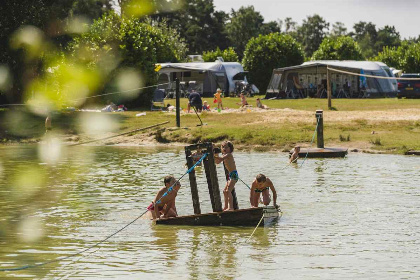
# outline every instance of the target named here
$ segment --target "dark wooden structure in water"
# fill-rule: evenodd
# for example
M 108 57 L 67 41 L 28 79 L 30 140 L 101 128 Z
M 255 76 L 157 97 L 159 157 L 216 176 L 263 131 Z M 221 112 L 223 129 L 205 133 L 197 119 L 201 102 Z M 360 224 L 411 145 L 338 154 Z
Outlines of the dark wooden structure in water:
M 203 159 L 203 163 L 205 171 L 210 198 L 213 212 L 202 214 L 201 211 L 195 171 L 194 169 L 189 173 L 189 177 L 194 211 L 194 215 L 181 216 L 156 220 L 156 224 L 175 225 L 188 225 L 211 226 L 256 226 L 260 220 L 264 217 L 262 224 L 268 224 L 275 220 L 279 217 L 277 208 L 268 206 L 255 208 L 239 209 L 237 200 L 235 190 L 232 191 L 234 208 L 234 211 L 222 212 L 222 204 L 214 156 L 212 143 L 203 143 L 194 145 L 186 146 L 185 150 L 187 165 L 189 169 L 195 164 L 192 155 L 195 151 L 203 155 L 207 152 L 207 156 Z M 228 179 L 228 172 L 225 167 L 225 174 Z
M 317 126 L 317 148 L 301 148 L 299 154 L 299 158 L 334 158 L 341 157 L 341 158 L 346 156 L 348 152 L 348 148 L 324 148 L 324 139 L 323 130 L 324 132 L 323 123 L 323 110 L 317 110 L 315 116 L 317 120 L 318 125 Z M 292 150 L 289 153 L 290 156 L 293 152 Z

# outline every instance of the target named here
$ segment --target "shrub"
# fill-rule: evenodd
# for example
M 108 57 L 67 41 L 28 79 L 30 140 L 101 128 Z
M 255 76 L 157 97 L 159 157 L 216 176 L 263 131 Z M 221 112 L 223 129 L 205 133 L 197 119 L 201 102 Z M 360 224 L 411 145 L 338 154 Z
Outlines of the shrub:
M 222 51 L 217 46 L 216 50 L 212 51 L 205 52 L 204 51 L 202 56 L 204 61 L 207 62 L 212 62 L 216 61 L 218 57 L 222 57 L 225 63 L 226 62 L 238 62 L 239 60 L 238 56 L 233 48 L 231 47 Z
M 351 37 L 346 36 L 336 37 L 337 38 L 329 37 L 325 38 L 322 42 L 317 51 L 315 51 L 312 57 L 312 60 L 364 60 L 364 57 L 358 43 L 354 41 Z
M 273 69 L 301 64 L 304 60 L 303 52 L 300 44 L 293 38 L 291 36 L 278 33 L 272 33 L 264 36 L 260 35 L 251 39 L 246 46 L 242 63 L 244 67 L 249 73 L 250 82 L 254 83 L 261 91 L 265 91 L 268 85 Z

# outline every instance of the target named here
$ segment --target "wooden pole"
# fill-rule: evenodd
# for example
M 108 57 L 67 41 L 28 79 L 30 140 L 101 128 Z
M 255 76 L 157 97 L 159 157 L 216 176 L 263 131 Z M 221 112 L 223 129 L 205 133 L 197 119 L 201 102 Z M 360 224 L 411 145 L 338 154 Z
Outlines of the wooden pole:
M 324 148 L 324 144 L 323 127 L 323 110 L 317 110 L 315 115 L 317 120 L 318 125 L 317 126 L 317 147 L 320 148 Z
M 206 172 L 207 177 L 209 186 L 210 197 L 213 201 L 212 204 L 214 213 L 215 212 L 221 212 L 222 210 L 222 206 L 220 192 L 217 175 L 217 172 L 214 159 L 213 148 L 213 144 L 211 143 L 206 143 L 208 156 L 207 155 L 207 159 L 204 163 L 205 169 L 208 170 L 208 174 L 206 170 Z
M 180 126 L 180 85 L 179 80 L 180 79 L 176 78 L 176 122 L 178 129 Z
M 236 193 L 235 188 L 233 188 L 232 193 L 231 191 L 233 198 L 233 206 L 234 210 L 238 210 L 239 209 Z M 223 164 L 225 173 L 225 175 L 227 182 L 229 179 L 229 172 L 225 166 L 224 162 Z
M 332 82 L 331 76 L 331 72 L 332 71 L 328 70 L 328 65 L 327 67 L 327 88 L 328 104 L 328 109 L 331 109 L 332 105 L 331 98 L 332 94 L 331 89 L 332 91 L 331 86 L 331 80 Z
M 198 191 L 195 173 L 195 172 L 194 168 L 189 174 L 190 185 L 191 189 L 192 198 L 194 211 L 194 214 L 201 214 L 201 210 L 200 205 Z M 185 151 L 188 169 L 190 169 L 194 164 L 194 162 L 191 156 L 191 151 L 189 147 L 185 147 Z

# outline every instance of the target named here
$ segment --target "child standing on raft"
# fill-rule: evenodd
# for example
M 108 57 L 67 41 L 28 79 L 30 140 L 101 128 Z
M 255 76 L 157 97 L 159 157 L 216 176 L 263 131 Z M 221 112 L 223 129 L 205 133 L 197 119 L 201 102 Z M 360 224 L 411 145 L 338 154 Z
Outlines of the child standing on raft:
M 234 149 L 233 145 L 230 141 L 226 141 L 222 143 L 221 148 L 222 156 L 220 157 L 215 153 L 215 160 L 216 164 L 224 162 L 225 166 L 229 173 L 229 178 L 223 191 L 225 201 L 223 211 L 228 211 L 234 210 L 233 204 L 233 200 L 232 191 L 234 188 L 236 183 L 239 179 L 238 173 L 236 169 L 236 165 L 232 153 Z

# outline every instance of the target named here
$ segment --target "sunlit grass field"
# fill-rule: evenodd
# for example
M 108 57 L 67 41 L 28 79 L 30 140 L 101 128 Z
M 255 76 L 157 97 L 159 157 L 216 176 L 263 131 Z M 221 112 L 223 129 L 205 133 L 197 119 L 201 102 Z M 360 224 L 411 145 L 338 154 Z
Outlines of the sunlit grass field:
M 248 103 L 254 106 L 238 111 L 240 98 L 223 98 L 223 106 L 231 109 L 219 113 L 214 110 L 213 98 L 205 98 L 212 108 L 211 112 L 204 112 L 199 115 L 204 125 L 199 127 L 200 121 L 194 111 L 186 114 L 187 99 L 181 99 L 181 129 L 176 128 L 175 112 L 150 111 L 150 107 L 132 111 L 108 113 L 64 112 L 56 113 L 53 117 L 53 130 L 62 134 L 64 141 L 81 141 L 95 139 L 132 130 L 167 121 L 170 123 L 159 128 L 148 130 L 145 134 L 159 142 L 168 143 L 174 142 L 191 143 L 210 141 L 217 142 L 228 139 L 241 148 L 261 150 L 287 150 L 296 145 L 309 146 L 316 126 L 315 112 L 318 108 L 324 110 L 324 132 L 325 146 L 334 147 L 338 146 L 391 153 L 403 153 L 409 150 L 420 150 L 420 100 L 391 98 L 383 99 L 332 99 L 333 110 L 328 110 L 326 99 L 270 100 L 262 100 L 263 104 L 268 105 L 271 110 L 259 110 L 255 108 L 255 97 L 248 99 Z M 19 110 L 0 110 L 0 136 L 3 143 L 18 142 L 32 142 L 37 141 L 44 136 L 44 119 L 28 113 L 20 107 Z M 105 128 L 108 121 L 111 132 L 97 132 L 91 133 L 82 127 L 82 119 L 88 116 L 106 116 Z M 104 144 L 123 143 L 136 144 L 136 140 L 131 136 L 127 136 L 117 142 L 108 141 Z M 175 105 L 175 99 L 168 99 L 165 104 Z M 136 116 L 139 112 L 146 112 L 146 115 Z

